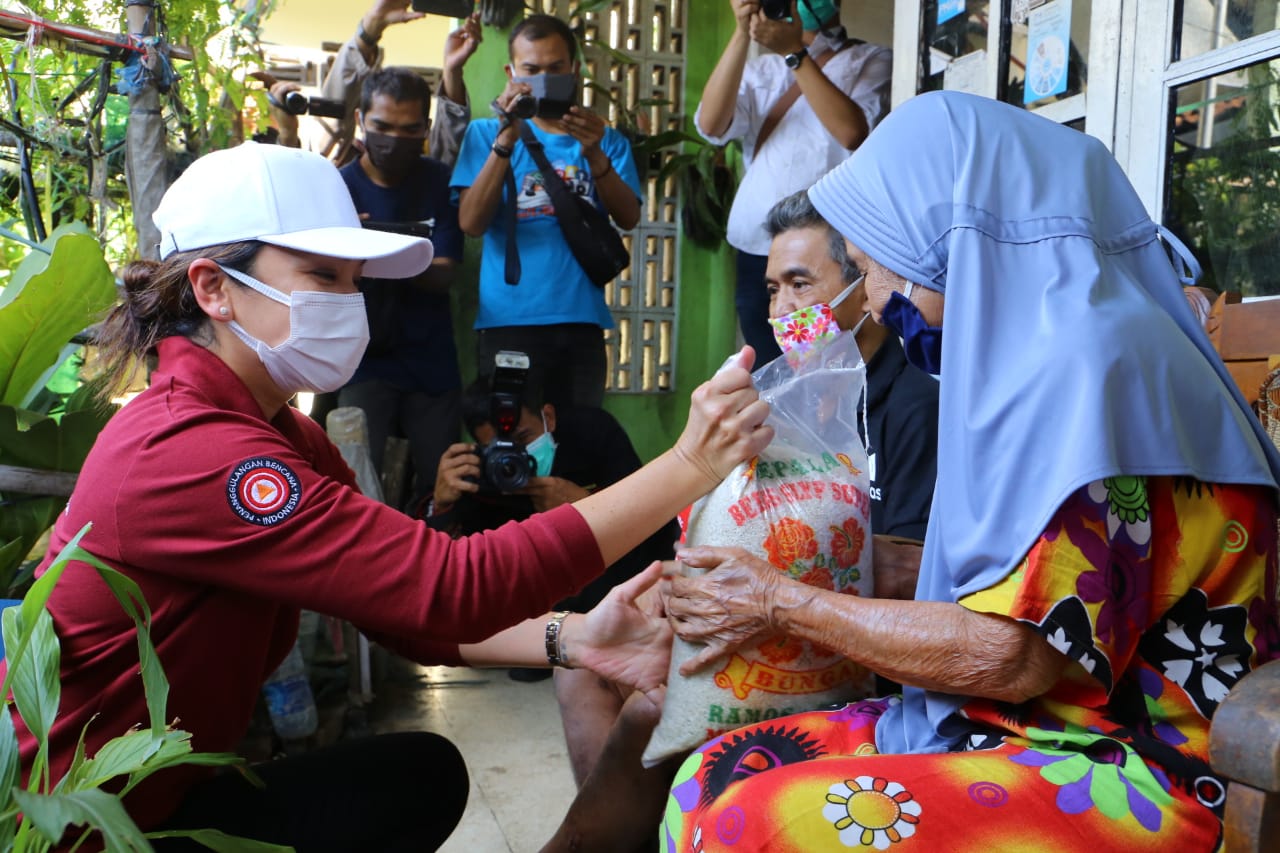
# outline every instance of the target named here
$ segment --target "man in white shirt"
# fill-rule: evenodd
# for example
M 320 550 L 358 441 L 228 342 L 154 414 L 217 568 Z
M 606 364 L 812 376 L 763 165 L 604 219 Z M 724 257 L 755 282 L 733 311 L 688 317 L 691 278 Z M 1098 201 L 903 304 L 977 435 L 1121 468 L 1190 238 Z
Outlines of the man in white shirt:
M 700 134 L 715 145 L 741 138 L 746 169 L 730 212 L 727 240 L 738 251 L 736 305 L 744 340 L 756 349 L 758 366 L 780 354 L 769 326 L 767 292 L 763 286 L 770 237 L 765 228 L 768 211 L 779 200 L 812 184 L 853 152 L 889 110 L 892 52 L 887 48 L 850 39 L 839 22 L 838 0 L 793 0 L 789 18 L 768 18 L 759 0 L 730 0 L 738 24 L 704 90 L 694 121 Z M 752 41 L 770 52 L 747 60 Z

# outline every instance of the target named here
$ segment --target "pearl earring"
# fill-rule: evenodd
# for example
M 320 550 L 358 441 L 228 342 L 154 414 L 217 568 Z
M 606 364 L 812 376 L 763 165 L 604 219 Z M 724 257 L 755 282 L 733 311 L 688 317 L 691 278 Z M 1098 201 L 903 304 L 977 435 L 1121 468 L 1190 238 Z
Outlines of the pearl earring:
M 225 306 L 220 306 L 218 312 L 221 316 L 225 316 L 229 314 L 229 308 Z

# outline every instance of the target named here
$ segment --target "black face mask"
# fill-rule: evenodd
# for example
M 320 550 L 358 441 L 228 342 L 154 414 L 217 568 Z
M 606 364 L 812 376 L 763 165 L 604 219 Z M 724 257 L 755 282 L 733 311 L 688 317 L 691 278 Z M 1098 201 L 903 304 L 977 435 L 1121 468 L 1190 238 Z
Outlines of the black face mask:
M 405 137 L 369 131 L 365 129 L 365 147 L 373 166 L 389 178 L 395 179 L 405 177 L 422 155 L 423 137 Z

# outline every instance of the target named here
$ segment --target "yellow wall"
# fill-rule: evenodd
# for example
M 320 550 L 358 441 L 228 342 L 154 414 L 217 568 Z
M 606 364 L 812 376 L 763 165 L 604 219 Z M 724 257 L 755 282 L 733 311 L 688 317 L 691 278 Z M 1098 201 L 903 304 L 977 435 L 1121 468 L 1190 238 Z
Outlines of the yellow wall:
M 280 45 L 317 51 L 323 41 L 344 42 L 354 34 L 357 23 L 369 6 L 364 3 L 353 3 L 348 0 L 279 0 L 277 8 L 264 24 L 263 41 Z M 455 24 L 453 19 L 437 16 L 428 16 L 423 19 L 388 28 L 381 42 L 386 54 L 386 65 L 441 66 L 444 39 Z

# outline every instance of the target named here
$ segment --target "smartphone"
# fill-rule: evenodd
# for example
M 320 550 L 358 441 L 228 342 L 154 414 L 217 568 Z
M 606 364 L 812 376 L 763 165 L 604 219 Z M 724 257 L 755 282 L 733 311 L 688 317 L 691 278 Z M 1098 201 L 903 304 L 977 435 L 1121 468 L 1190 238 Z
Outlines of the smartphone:
M 475 5 L 474 0 L 412 0 L 412 10 L 419 12 L 456 18 L 465 18 L 473 13 Z

